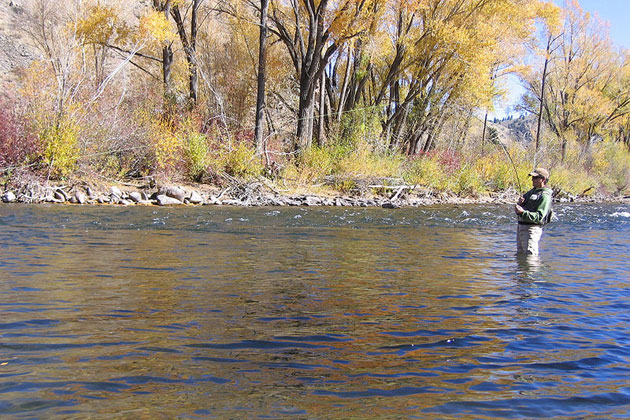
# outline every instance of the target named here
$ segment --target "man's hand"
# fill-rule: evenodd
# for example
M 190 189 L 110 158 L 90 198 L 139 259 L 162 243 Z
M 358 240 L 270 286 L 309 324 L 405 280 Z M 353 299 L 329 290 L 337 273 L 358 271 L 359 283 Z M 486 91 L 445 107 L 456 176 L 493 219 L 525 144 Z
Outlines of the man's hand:
M 524 211 L 524 210 L 521 206 L 517 204 L 514 209 L 515 209 L 515 213 L 518 215 L 522 214 Z
M 525 200 L 524 197 L 520 196 L 522 197 L 519 197 L 518 202 L 519 205 L 523 204 Z

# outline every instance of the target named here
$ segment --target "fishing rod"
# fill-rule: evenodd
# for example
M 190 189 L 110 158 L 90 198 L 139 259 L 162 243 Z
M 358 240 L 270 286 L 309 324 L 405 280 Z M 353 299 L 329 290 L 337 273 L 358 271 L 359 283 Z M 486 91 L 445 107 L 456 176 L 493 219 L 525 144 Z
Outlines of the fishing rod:
M 503 150 L 507 156 L 511 164 L 515 174 L 519 190 L 519 194 L 522 190 L 522 189 L 516 166 L 512 158 L 504 144 L 499 139 L 496 143 L 500 144 Z

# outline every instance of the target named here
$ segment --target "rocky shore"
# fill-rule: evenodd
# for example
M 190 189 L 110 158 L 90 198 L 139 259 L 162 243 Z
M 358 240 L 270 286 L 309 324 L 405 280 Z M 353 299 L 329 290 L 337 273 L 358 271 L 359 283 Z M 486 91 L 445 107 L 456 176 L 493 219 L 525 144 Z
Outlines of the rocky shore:
M 166 185 L 156 186 L 151 184 L 135 186 L 91 184 L 83 182 L 72 185 L 50 185 L 37 182 L 31 182 L 14 188 L 6 188 L 0 195 L 2 203 L 48 203 L 86 205 L 115 205 L 126 206 L 130 205 L 165 206 L 201 205 L 250 206 L 325 206 L 394 208 L 423 206 L 441 204 L 461 204 L 492 203 L 501 204 L 514 203 L 518 197 L 517 191 L 511 189 L 506 191 L 471 197 L 462 197 L 444 192 L 437 192 L 416 187 L 407 186 L 379 187 L 380 195 L 363 193 L 358 195 L 321 195 L 305 193 L 297 194 L 279 192 L 260 182 L 236 185 L 222 189 L 207 185 L 185 186 Z M 553 200 L 557 202 L 584 202 L 627 201 L 630 197 L 579 197 L 561 193 L 557 193 Z

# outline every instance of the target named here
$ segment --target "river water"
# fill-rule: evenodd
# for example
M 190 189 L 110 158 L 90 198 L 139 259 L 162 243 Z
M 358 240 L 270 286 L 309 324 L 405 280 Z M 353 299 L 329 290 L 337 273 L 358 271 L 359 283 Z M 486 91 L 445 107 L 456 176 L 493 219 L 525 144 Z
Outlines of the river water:
M 556 205 L 557 221 L 548 226 L 541 242 L 541 258 L 533 260 L 515 258 L 515 221 L 510 205 L 446 206 L 394 210 L 349 208 L 104 207 L 1 205 L 0 215 L 0 418 L 145 418 L 303 418 L 307 419 L 356 418 L 486 419 L 491 418 L 619 419 L 630 417 L 630 208 L 622 204 Z

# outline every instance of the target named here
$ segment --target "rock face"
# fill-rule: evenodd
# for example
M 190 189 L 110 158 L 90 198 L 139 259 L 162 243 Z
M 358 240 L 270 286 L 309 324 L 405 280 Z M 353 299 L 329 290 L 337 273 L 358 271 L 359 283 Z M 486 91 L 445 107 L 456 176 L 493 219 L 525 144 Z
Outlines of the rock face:
M 39 54 L 28 40 L 25 34 L 20 29 L 24 23 L 25 15 L 25 11 L 21 6 L 24 1 L 5 1 L 0 2 L 0 82 L 16 80 L 15 71 L 28 66 L 34 59 L 39 58 Z

